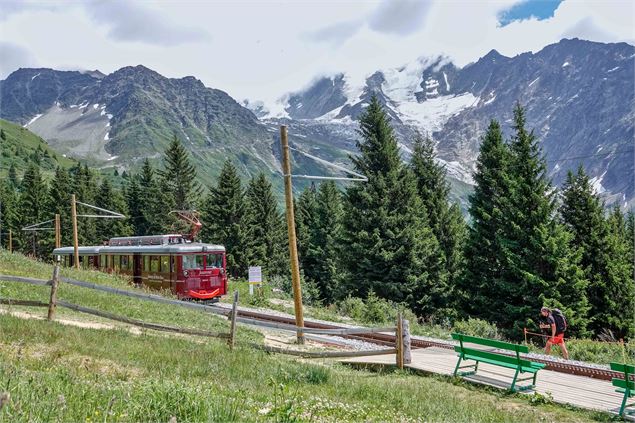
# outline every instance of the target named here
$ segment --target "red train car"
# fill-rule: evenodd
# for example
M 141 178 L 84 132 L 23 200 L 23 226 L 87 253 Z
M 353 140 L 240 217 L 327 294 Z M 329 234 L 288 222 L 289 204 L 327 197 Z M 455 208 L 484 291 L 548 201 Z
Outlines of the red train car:
M 182 299 L 193 299 L 215 301 L 227 293 L 227 281 L 225 248 L 222 246 L 189 241 L 186 237 L 178 234 L 165 235 L 111 238 L 108 245 L 79 247 L 79 255 L 80 267 L 97 269 L 107 272 L 113 272 L 129 275 L 137 285 L 144 285 L 154 289 L 168 289 Z M 63 265 L 74 266 L 74 247 L 64 247 L 53 250 L 53 254 L 62 256 Z

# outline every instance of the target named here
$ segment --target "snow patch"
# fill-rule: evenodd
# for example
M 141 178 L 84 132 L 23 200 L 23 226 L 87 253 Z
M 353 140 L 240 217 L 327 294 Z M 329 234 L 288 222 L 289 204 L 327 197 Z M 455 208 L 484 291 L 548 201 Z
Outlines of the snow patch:
M 447 74 L 444 72 L 443 71 L 444 80 L 446 85 L 446 89 L 449 93 L 450 90 L 450 86 L 448 82 Z
M 109 132 L 107 132 L 104 136 L 104 141 L 108 141 L 109 139 Z
M 116 159 L 117 158 L 119 157 L 115 155 L 116 156 L 111 156 L 111 157 L 107 159 L 107 161 L 111 161 Z
M 456 115 L 466 108 L 473 107 L 479 102 L 480 98 L 470 93 L 466 93 L 454 96 L 442 96 L 427 100 L 419 104 L 415 99 L 405 102 L 401 102 L 398 106 L 398 110 L 402 116 L 402 120 L 406 123 L 417 125 L 428 131 L 436 131 L 440 130 L 450 117 Z M 413 98 L 415 93 L 412 93 Z
M 532 82 L 529 82 L 531 83 L 527 86 L 530 87 L 541 78 L 539 77 L 535 78 Z
M 23 125 L 23 127 L 27 127 L 33 123 L 44 114 L 38 114 L 30 120 L 27 124 Z
M 570 66 L 570 63 L 567 61 L 563 63 L 562 68 L 569 66 Z
M 605 192 L 606 190 L 602 185 L 601 183 L 603 179 L 607 172 L 606 170 L 601 176 L 592 178 L 589 182 L 590 182 L 592 188 L 596 194 L 600 194 Z
M 110 121 L 112 119 L 113 115 L 111 114 L 107 114 L 107 117 Z
M 99 104 L 97 103 L 95 104 L 93 104 L 93 109 L 97 110 L 96 109 L 99 107 Z
M 615 67 L 607 71 L 607 73 L 610 73 L 615 71 L 619 69 L 620 67 L 618 66 L 616 67 Z
M 102 116 L 106 115 L 105 109 L 103 108 L 102 107 L 100 114 Z
M 491 98 L 483 103 L 485 105 L 487 105 L 491 103 L 496 99 L 496 95 L 493 95 L 492 98 Z
M 40 73 L 39 73 L 35 75 L 31 78 L 31 82 L 32 81 L 36 78 L 42 74 Z

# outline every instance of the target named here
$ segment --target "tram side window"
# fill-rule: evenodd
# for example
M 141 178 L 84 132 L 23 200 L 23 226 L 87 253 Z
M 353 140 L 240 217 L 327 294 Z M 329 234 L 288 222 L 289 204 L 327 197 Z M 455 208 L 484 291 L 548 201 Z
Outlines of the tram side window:
M 160 257 L 161 265 L 161 272 L 165 273 L 169 273 L 171 271 L 170 268 L 170 257 L 168 256 L 162 256 Z
M 153 272 L 159 272 L 159 257 L 157 256 L 150 256 L 150 271 Z
M 143 256 L 143 271 L 145 272 L 149 271 L 150 267 L 150 256 Z
M 126 255 L 122 255 L 121 258 L 121 269 L 124 270 L 129 270 L 129 256 Z
M 115 270 L 119 270 L 120 268 L 120 256 L 118 255 L 114 255 L 113 258 L 113 267 Z
M 184 255 L 183 258 L 183 268 L 184 270 L 191 269 L 202 269 L 203 267 L 203 255 Z

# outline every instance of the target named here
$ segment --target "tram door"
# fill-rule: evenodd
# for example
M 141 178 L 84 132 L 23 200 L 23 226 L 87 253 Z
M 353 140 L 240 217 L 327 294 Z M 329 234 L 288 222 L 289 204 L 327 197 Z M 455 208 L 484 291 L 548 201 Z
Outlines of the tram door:
M 133 280 L 135 284 L 140 285 L 142 284 L 142 272 L 143 258 L 140 254 L 136 253 L 138 254 L 134 254 L 134 265 L 133 270 L 134 268 Z

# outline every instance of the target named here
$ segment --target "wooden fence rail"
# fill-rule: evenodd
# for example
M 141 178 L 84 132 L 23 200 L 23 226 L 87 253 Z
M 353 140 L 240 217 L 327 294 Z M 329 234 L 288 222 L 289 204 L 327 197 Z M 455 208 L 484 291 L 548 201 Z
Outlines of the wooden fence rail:
M 0 280 L 12 282 L 19 282 L 42 286 L 51 286 L 51 294 L 49 303 L 38 301 L 0 298 L 0 304 L 49 307 L 49 320 L 52 319 L 56 305 L 76 311 L 101 317 L 148 329 L 208 337 L 229 339 L 230 349 L 234 344 L 236 321 L 245 324 L 313 334 L 334 335 L 355 335 L 373 333 L 396 333 L 395 348 L 376 350 L 315 352 L 291 350 L 283 348 L 254 344 L 249 345 L 260 350 L 308 358 L 339 358 L 367 356 L 389 354 L 396 354 L 397 364 L 402 369 L 404 362 L 409 363 L 409 333 L 403 331 L 403 321 L 400 315 L 396 327 L 372 328 L 345 328 L 327 329 L 300 327 L 295 325 L 237 317 L 237 294 L 234 302 L 233 311 L 190 302 L 167 298 L 157 295 L 130 291 L 64 277 L 59 278 L 59 267 L 55 266 L 53 279 L 49 281 L 31 278 L 8 275 L 0 275 Z M 57 280 L 72 285 L 137 299 L 179 306 L 231 317 L 231 330 L 229 334 L 169 326 L 146 322 L 70 303 L 56 298 Z M 404 346 L 404 337 L 407 341 Z

